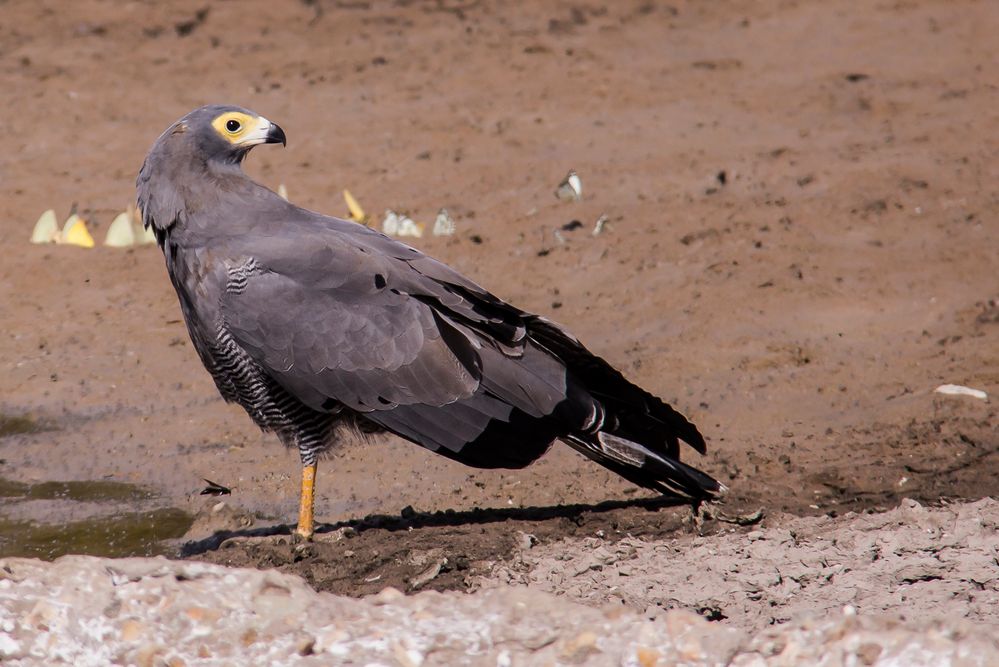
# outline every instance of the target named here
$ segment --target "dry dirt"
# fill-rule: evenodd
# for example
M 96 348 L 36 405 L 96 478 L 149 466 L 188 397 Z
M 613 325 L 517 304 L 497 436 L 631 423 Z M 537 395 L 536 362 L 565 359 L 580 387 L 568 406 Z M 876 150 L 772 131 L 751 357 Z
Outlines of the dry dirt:
M 990 629 L 957 619 L 901 623 L 884 615 L 860 614 L 850 606 L 827 618 L 804 617 L 754 633 L 705 620 L 688 611 L 670 610 L 660 619 L 649 619 L 618 605 L 586 606 L 531 589 L 503 587 L 471 595 L 430 591 L 408 597 L 392 587 L 360 600 L 313 591 L 298 577 L 278 572 L 158 558 L 103 559 L 84 556 L 66 556 L 49 563 L 34 559 L 0 558 L 0 661 L 12 667 L 105 667 L 109 665 L 222 665 L 327 666 L 331 665 L 527 667 L 560 665 L 621 666 L 748 667 L 934 666 L 991 667 L 999 662 L 999 640 Z
M 222 563 L 275 567 L 300 574 L 320 589 L 357 595 L 384 587 L 465 588 L 504 562 L 523 565 L 526 533 L 578 560 L 600 539 L 612 546 L 624 538 L 652 543 L 729 530 L 730 523 L 665 507 L 561 446 L 525 471 L 474 471 L 388 437 L 345 447 L 320 467 L 317 516 L 326 523 L 316 544 L 299 549 L 284 536 L 296 509 L 299 460 L 253 427 L 240 409 L 223 404 L 191 348 L 158 250 L 29 246 L 31 225 L 47 207 L 64 217 L 75 202 L 100 242 L 112 217 L 132 199 L 134 176 L 150 144 L 168 124 L 197 105 L 216 102 L 243 104 L 283 125 L 290 145 L 255 149 L 246 170 L 271 187 L 286 183 L 293 202 L 328 213 L 345 214 L 341 190 L 348 187 L 374 216 L 391 207 L 426 222 L 444 205 L 457 218 L 457 235 L 412 242 L 520 306 L 555 318 L 633 379 L 677 406 L 699 424 L 710 445 L 707 457 L 687 457 L 733 489 L 724 504 L 707 512 L 732 519 L 763 509 L 763 527 L 784 525 L 785 515 L 818 516 L 891 509 L 904 497 L 928 503 L 999 495 L 999 446 L 995 403 L 931 393 L 942 382 L 999 392 L 999 114 L 999 4 L 983 1 L 787 2 L 495 2 L 491 1 L 129 2 L 83 0 L 74 3 L 0 2 L 0 111 L 5 143 L 0 169 L 0 476 L 20 489 L 50 481 L 123 481 L 152 491 L 138 500 L 80 503 L 4 492 L 0 514 L 11 521 L 66 522 L 123 511 L 178 508 L 199 516 L 183 554 Z M 584 199 L 571 205 L 557 201 L 551 192 L 570 167 L 582 176 Z M 223 500 L 199 495 L 205 477 L 233 489 Z M 601 213 L 610 216 L 605 234 L 589 233 Z
M 839 667 L 845 665 L 991 667 L 999 662 L 999 640 L 988 629 L 958 620 L 904 623 L 847 608 L 827 619 L 806 617 L 753 634 L 708 621 L 688 611 L 673 610 L 652 621 L 619 606 L 587 607 L 537 591 L 505 587 L 472 595 L 429 591 L 408 597 L 392 587 L 360 600 L 313 591 L 299 577 L 263 570 L 154 558 L 107 559 L 68 555 L 48 564 L 36 559 L 0 558 L 0 661 L 12 667 L 105 667 L 109 665 L 237 665 L 314 666 L 347 665 L 537 667 L 558 665 L 629 666 L 682 665 L 686 667 Z

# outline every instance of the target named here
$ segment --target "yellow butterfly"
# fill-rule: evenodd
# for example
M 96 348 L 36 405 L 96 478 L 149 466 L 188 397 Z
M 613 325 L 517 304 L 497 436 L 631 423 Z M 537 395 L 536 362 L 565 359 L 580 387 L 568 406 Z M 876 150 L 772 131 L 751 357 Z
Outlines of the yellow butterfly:
M 86 248 L 93 248 L 95 244 L 94 240 L 87 228 L 86 223 L 79 215 L 73 213 L 66 221 L 57 243 L 68 245 L 73 245 Z
M 343 189 L 343 196 L 349 212 L 349 218 L 358 223 L 367 225 L 369 221 L 368 216 L 358 202 L 347 189 Z

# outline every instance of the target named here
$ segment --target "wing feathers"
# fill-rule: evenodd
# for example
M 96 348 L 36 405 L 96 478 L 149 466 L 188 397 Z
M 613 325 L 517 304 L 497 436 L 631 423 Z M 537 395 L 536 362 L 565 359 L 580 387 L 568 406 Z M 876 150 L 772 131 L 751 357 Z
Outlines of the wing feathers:
M 382 291 L 360 300 L 354 292 L 317 290 L 289 276 L 267 271 L 251 276 L 241 294 L 226 294 L 221 301 L 224 325 L 236 341 L 286 388 L 308 386 L 314 404 L 318 393 L 364 412 L 390 405 L 420 403 L 443 405 L 471 395 L 478 386 L 477 359 L 472 344 L 456 330 L 441 327 L 439 320 L 426 305 L 405 296 Z M 319 410 L 323 401 L 309 406 Z
M 679 462 L 678 437 L 703 452 L 704 440 L 694 426 L 660 399 L 636 386 L 557 325 L 506 304 L 442 264 L 388 238 L 351 226 L 310 238 L 308 242 L 326 246 L 296 258 L 286 255 L 295 247 L 309 247 L 305 241 L 278 244 L 278 258 L 267 256 L 275 247 L 261 247 L 253 257 L 262 270 L 248 278 L 242 292 L 222 297 L 223 321 L 235 340 L 281 384 L 313 409 L 322 410 L 332 400 L 364 413 L 367 419 L 428 448 L 468 464 L 483 467 L 521 467 L 541 455 L 555 438 L 565 438 L 583 453 L 632 481 L 665 492 L 701 497 L 720 488 L 710 478 Z

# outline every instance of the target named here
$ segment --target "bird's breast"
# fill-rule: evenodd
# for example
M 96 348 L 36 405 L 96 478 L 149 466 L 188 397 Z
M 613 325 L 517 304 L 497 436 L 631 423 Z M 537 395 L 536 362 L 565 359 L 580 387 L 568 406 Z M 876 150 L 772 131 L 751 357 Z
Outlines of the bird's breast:
M 193 318 L 210 327 L 218 317 L 219 301 L 225 286 L 227 273 L 225 264 L 218 259 L 216 254 L 210 248 L 186 248 L 168 243 L 163 249 L 166 256 L 168 273 L 181 301 L 186 318 Z

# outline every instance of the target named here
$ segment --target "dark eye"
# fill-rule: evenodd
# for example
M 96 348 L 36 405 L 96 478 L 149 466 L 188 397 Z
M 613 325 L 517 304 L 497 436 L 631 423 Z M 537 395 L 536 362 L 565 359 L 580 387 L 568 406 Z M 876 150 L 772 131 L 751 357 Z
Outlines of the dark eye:
M 238 132 L 241 126 L 240 122 L 233 119 L 227 121 L 225 126 L 227 130 L 232 133 Z

